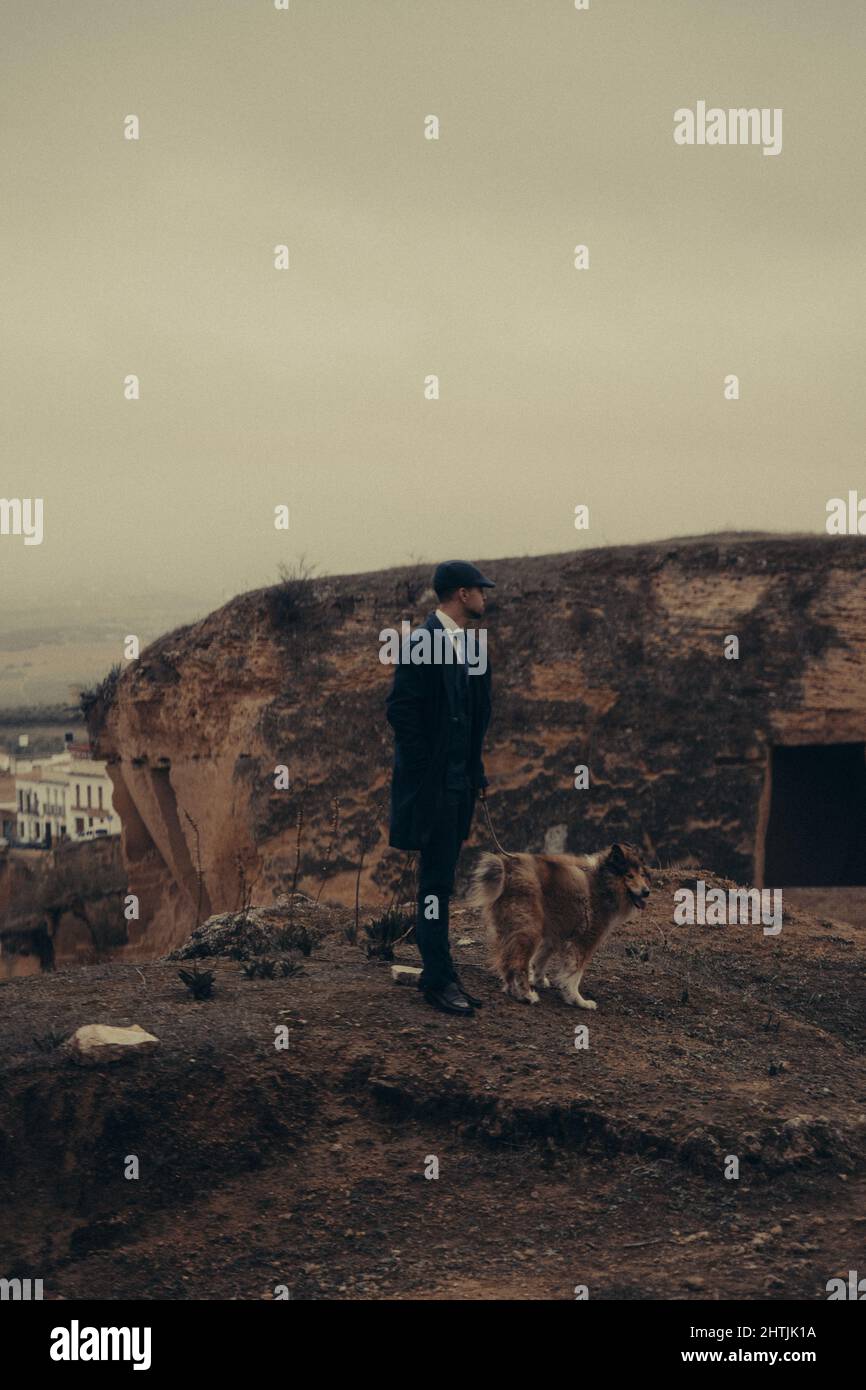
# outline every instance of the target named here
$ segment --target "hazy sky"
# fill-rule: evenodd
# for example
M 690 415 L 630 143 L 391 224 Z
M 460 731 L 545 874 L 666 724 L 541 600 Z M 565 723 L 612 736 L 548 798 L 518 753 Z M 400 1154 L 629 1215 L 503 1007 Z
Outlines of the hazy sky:
M 44 498 L 44 544 L 0 536 L 3 601 L 72 593 L 85 579 L 121 596 L 163 587 L 217 600 L 276 578 L 278 565 L 303 553 L 323 571 L 370 569 L 422 559 L 537 553 L 730 528 L 822 531 L 826 498 L 866 484 L 864 461 L 864 75 L 866 6 L 858 0 L 593 0 L 586 14 L 561 0 L 292 0 L 286 14 L 264 0 L 4 0 L 0 9 L 3 191 L 2 496 Z M 783 152 L 769 158 L 757 147 L 679 147 L 673 141 L 674 109 L 707 105 L 783 108 Z M 575 504 L 590 505 L 591 531 L 574 532 Z M 275 504 L 291 506 L 290 532 L 273 529 Z M 723 399 L 725 374 L 740 375 L 741 400 Z M 441 399 L 424 400 L 424 376 L 439 374 Z M 124 400 L 126 374 L 139 374 L 141 400 Z M 589 245 L 590 269 L 574 269 L 575 244 Z M 276 244 L 289 245 L 290 269 L 274 269 Z M 138 142 L 122 138 L 128 114 L 142 123 Z M 441 121 L 439 141 L 423 138 L 429 114 Z

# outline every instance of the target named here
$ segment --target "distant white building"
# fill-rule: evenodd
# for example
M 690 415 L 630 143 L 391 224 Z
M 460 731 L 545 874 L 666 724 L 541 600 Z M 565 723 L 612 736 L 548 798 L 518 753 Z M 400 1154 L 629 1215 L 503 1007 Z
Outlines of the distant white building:
M 121 820 L 112 807 L 112 784 L 106 772 L 106 762 L 73 758 L 68 779 L 69 793 L 68 812 L 70 827 L 70 838 L 79 839 L 108 834 L 120 834 Z
M 18 808 L 18 839 L 26 843 L 51 845 L 67 837 L 66 816 L 67 783 L 64 777 L 36 767 L 33 771 L 16 775 L 16 788 Z
M 112 785 L 104 762 L 91 759 L 86 745 L 68 744 L 65 752 L 35 761 L 16 760 L 14 772 L 16 797 L 17 837 L 19 843 L 35 845 L 52 845 L 67 839 L 78 840 L 120 833 L 121 823 L 112 805 Z
M 0 842 L 4 841 L 8 843 L 17 839 L 17 810 L 15 780 L 14 775 L 3 767 L 0 762 Z

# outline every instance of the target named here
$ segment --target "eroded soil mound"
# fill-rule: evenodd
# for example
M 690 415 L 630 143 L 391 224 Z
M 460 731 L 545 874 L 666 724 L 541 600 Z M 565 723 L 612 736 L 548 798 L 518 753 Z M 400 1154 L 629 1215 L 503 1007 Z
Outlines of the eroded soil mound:
M 825 1298 L 828 1279 L 866 1265 L 866 1107 L 863 1078 L 866 930 L 787 909 L 781 934 L 765 937 L 760 926 L 673 926 L 673 892 L 697 879 L 728 886 L 703 870 L 657 872 L 651 906 L 608 940 L 583 982 L 600 1007 L 592 1014 L 570 1008 L 550 990 L 536 1008 L 507 1001 L 487 969 L 478 915 L 456 910 L 452 931 L 461 976 L 485 1004 L 468 1022 L 433 1013 L 414 989 L 393 985 L 389 966 L 346 939 L 352 912 L 296 902 L 293 922 L 317 938 L 301 973 L 287 979 L 247 979 L 233 949 L 259 947 L 244 933 L 285 930 L 285 921 L 252 912 L 239 936 L 236 920 L 209 925 L 214 998 L 196 1003 L 178 977 L 178 962 L 106 965 L 13 981 L 1 988 L 3 1060 L 0 1072 L 0 1220 L 3 1272 L 44 1278 L 47 1297 L 266 1298 L 285 1283 L 294 1298 L 570 1298 L 580 1282 L 597 1298 Z M 58 1043 L 80 1024 L 139 1024 L 161 1040 L 151 1055 L 91 1073 L 67 1065 Z M 403 944 L 396 959 L 416 964 L 415 950 Z M 586 1025 L 588 1046 L 576 1046 L 575 1029 Z M 740 1177 L 724 1176 L 736 1157 Z
M 267 953 L 296 950 L 307 956 L 321 939 L 323 932 L 323 913 L 311 900 L 301 895 L 296 895 L 293 908 L 288 901 L 272 907 L 252 908 L 245 912 L 214 915 L 193 931 L 185 943 L 169 954 L 168 960 L 200 960 L 221 957 L 234 960 L 248 960 Z M 324 919 L 332 930 L 337 925 L 333 914 L 324 914 Z

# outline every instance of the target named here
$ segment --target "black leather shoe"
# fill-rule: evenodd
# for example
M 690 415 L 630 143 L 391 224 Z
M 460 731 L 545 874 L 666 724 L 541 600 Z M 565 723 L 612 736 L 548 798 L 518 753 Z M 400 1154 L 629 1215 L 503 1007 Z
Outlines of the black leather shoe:
M 470 993 L 455 974 L 454 982 L 460 992 L 469 1002 L 474 1008 L 482 1007 L 484 1001 Z
M 438 989 L 425 989 L 423 992 L 425 1000 L 433 1007 L 440 1011 L 459 1016 L 470 1017 L 474 1015 L 474 1010 L 470 1002 L 454 981 L 450 981 Z

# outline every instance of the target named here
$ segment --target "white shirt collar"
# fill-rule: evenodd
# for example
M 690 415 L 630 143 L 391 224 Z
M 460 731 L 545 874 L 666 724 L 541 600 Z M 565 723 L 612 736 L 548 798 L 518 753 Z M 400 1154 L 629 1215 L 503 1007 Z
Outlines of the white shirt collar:
M 446 629 L 453 632 L 462 632 L 463 630 L 452 617 L 441 609 L 437 608 L 435 615 Z

